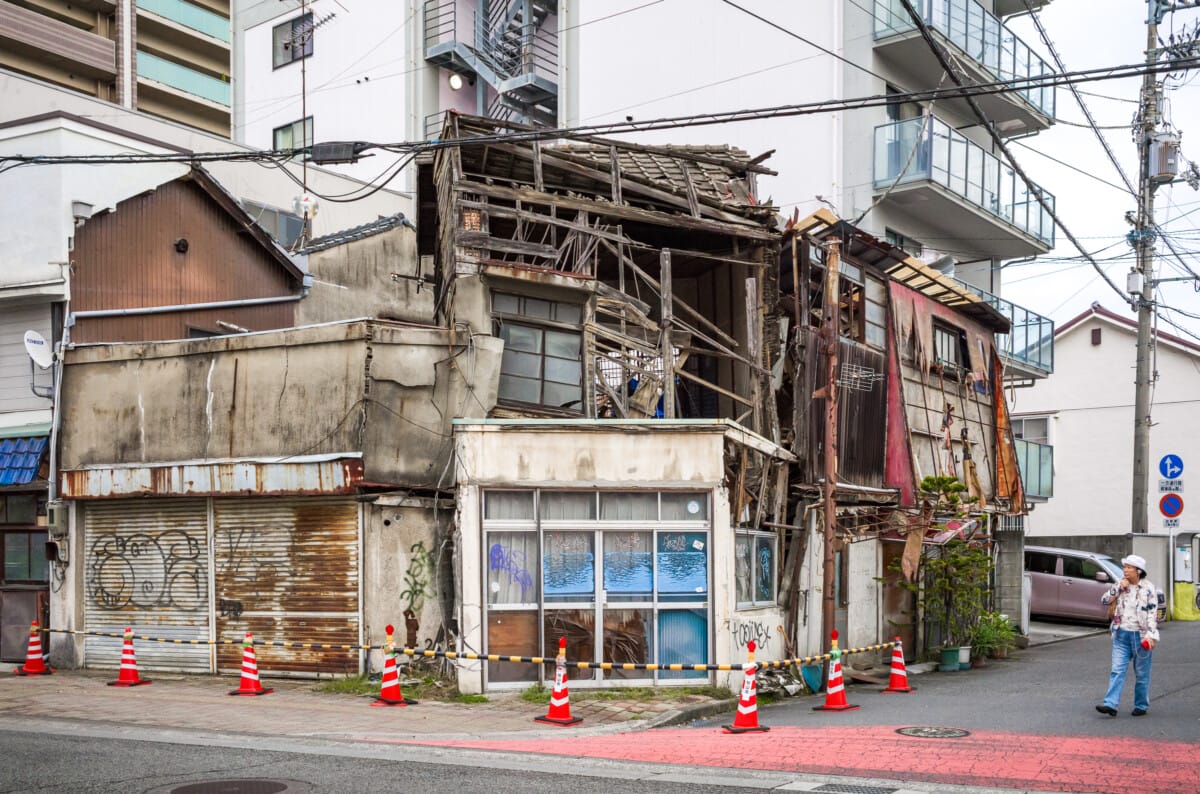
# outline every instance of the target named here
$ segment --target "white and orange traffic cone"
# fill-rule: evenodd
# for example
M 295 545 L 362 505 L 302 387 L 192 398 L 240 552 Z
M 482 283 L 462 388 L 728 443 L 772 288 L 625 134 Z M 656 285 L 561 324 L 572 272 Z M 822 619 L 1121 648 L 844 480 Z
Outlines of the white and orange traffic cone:
M 813 707 L 813 710 L 846 711 L 858 709 L 860 706 L 848 704 L 846 698 L 840 657 L 842 653 L 838 647 L 838 633 L 835 629 L 831 634 L 832 639 L 830 655 L 830 670 L 826 693 L 826 699 L 823 705 Z
M 108 683 L 109 686 L 122 687 L 130 687 L 151 684 L 151 681 L 141 679 L 138 673 L 136 659 L 132 640 L 133 636 L 132 629 L 128 627 L 125 630 L 118 680 Z
M 565 637 L 561 637 L 556 661 L 555 680 L 549 703 L 548 714 L 536 717 L 534 720 L 564 726 L 568 726 L 581 722 L 583 718 L 571 717 L 566 674 L 565 655 L 566 642 Z
M 902 645 L 900 637 L 896 637 L 892 657 L 889 684 L 886 689 L 880 690 L 884 693 L 907 693 L 916 691 L 914 687 L 909 686 Z
M 42 648 L 41 634 L 38 622 L 34 620 L 31 625 L 26 661 L 24 665 L 16 667 L 12 672 L 21 676 L 30 676 L 51 675 L 54 671 L 46 665 Z
M 253 642 L 252 632 L 247 631 L 245 635 L 241 676 L 239 689 L 227 693 L 232 696 L 259 696 L 272 693 L 274 689 L 264 689 L 260 682 Z
M 748 644 L 748 662 L 744 669 L 745 673 L 738 704 L 736 716 L 732 725 L 722 726 L 727 733 L 766 732 L 770 728 L 759 725 L 757 715 L 756 680 L 757 666 L 754 661 L 756 646 L 755 642 L 751 641 Z
M 381 690 L 379 695 L 374 697 L 375 702 L 371 703 L 372 707 L 391 706 L 405 706 L 417 704 L 416 700 L 405 698 L 400 687 L 393 639 L 394 627 L 390 623 L 386 628 L 386 640 L 384 650 L 384 668 L 381 681 Z

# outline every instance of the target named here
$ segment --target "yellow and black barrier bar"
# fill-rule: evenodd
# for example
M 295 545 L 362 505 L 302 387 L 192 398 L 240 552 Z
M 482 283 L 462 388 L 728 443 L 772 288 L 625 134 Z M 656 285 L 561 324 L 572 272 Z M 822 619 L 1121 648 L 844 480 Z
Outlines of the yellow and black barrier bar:
M 581 661 L 565 663 L 567 667 L 578 669 L 670 671 L 745 671 L 749 663 L 721 664 L 692 664 L 626 663 Z M 555 664 L 556 657 L 532 657 L 466 652 L 423 650 L 408 648 L 395 648 L 397 654 L 413 657 L 533 664 Z M 387 650 L 385 645 L 369 645 L 289 642 L 253 640 L 252 644 L 257 647 L 275 647 L 297 650 Z M 232 640 L 207 640 L 162 638 L 133 634 L 131 638 L 141 641 L 183 645 L 219 645 L 240 646 L 245 644 L 244 639 Z M 831 658 L 831 653 L 792 659 L 754 662 L 757 668 L 780 668 L 826 661 Z M 58 629 L 46 629 L 52 633 L 105 637 L 123 639 L 124 633 Z M 895 641 L 875 645 L 839 650 L 842 656 L 878 651 L 895 647 Z

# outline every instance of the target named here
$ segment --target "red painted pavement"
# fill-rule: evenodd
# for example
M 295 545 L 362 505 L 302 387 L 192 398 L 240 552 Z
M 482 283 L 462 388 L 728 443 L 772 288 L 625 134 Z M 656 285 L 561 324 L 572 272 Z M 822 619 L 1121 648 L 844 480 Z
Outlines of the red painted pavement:
M 897 726 L 799 728 L 781 725 L 767 733 L 727 734 L 719 729 L 665 729 L 604 736 L 570 736 L 568 728 L 560 738 L 481 741 L 463 740 L 427 742 L 406 740 L 399 743 L 661 763 L 905 780 L 952 784 L 1055 791 L 1100 791 L 1112 794 L 1194 794 L 1200 790 L 1200 755 L 1195 744 L 1133 738 L 1057 736 L 978 731 L 959 739 L 910 738 L 896 733 Z

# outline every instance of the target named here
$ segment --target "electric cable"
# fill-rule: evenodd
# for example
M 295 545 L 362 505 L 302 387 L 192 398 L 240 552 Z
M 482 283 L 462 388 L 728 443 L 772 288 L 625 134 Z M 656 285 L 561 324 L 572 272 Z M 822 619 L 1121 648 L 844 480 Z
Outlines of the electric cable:
M 1020 178 L 1029 193 L 1075 246 L 1088 260 L 1096 271 L 1124 302 L 1128 300 L 1125 294 L 1090 256 L 1046 200 L 1040 188 L 1030 180 L 976 100 L 971 96 L 964 97 L 975 116 L 980 120 L 996 146 L 1004 155 L 1009 164 Z M 928 27 L 917 13 L 910 0 L 900 0 L 921 34 L 926 44 L 932 51 L 944 70 L 950 73 L 951 79 L 957 84 L 962 85 L 961 80 L 950 64 L 947 55 L 932 36 Z

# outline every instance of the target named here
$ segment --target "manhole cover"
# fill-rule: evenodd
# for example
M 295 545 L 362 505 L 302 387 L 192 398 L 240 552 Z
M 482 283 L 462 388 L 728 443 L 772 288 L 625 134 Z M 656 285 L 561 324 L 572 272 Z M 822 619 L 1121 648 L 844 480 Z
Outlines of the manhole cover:
M 234 779 L 226 780 L 207 781 L 187 784 L 170 789 L 169 794 L 279 794 L 283 792 L 294 792 L 302 789 L 290 788 L 289 783 L 273 780 Z
M 916 727 L 907 727 L 895 730 L 902 735 L 920 738 L 946 739 L 955 738 L 962 738 L 970 735 L 969 731 L 953 728 L 930 726 L 920 726 Z
M 812 789 L 816 792 L 828 792 L 834 794 L 894 794 L 898 789 L 892 788 L 872 786 L 845 784 L 825 784 Z

